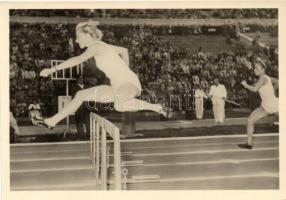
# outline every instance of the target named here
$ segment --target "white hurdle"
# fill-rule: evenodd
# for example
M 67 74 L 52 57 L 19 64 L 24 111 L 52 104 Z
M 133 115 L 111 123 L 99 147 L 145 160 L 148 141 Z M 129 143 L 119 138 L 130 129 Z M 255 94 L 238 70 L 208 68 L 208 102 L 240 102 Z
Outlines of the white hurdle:
M 122 190 L 121 175 L 121 157 L 120 136 L 120 132 L 119 128 L 109 121 L 102 117 L 94 113 L 90 113 L 90 151 L 92 163 L 95 169 L 95 175 L 97 184 L 101 185 L 101 190 L 107 190 L 108 165 L 109 158 L 107 158 L 108 154 L 107 140 L 107 136 L 109 136 L 113 139 L 114 147 L 114 176 L 115 190 Z
M 58 70 L 51 75 L 52 80 L 76 80 L 75 75 L 79 75 L 83 73 L 83 64 L 80 64 L 73 67 L 66 69 Z M 52 68 L 58 65 L 64 61 L 62 60 L 51 60 L 51 66 Z M 75 71 L 73 70 L 76 70 L 76 73 L 74 73 Z

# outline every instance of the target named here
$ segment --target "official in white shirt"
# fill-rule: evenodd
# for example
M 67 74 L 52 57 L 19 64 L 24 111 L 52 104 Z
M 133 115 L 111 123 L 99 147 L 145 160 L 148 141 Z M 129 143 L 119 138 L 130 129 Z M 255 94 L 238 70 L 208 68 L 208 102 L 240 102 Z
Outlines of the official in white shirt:
M 215 121 L 215 123 L 223 123 L 225 118 L 225 100 L 227 96 L 227 94 L 225 86 L 222 83 L 221 85 L 219 81 L 216 77 L 216 79 L 214 79 L 214 85 L 212 85 L 210 89 L 209 96 L 211 98 L 213 105 L 213 110 Z
M 204 102 L 204 98 L 208 98 L 207 97 L 204 91 L 203 90 L 201 85 L 199 85 L 197 89 L 195 91 L 195 105 L 196 115 L 197 119 L 201 119 L 203 118 Z

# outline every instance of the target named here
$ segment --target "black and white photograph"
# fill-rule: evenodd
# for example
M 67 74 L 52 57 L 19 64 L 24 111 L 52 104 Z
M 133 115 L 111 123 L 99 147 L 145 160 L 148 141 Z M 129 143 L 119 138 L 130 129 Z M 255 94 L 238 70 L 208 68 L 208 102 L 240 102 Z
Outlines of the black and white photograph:
M 7 136 L 6 144 L 9 150 L 9 160 L 5 161 L 8 168 L 8 187 L 10 193 L 44 191 L 48 192 L 115 191 L 211 191 L 281 191 L 281 185 L 281 128 L 281 102 L 278 97 L 282 95 L 281 74 L 281 65 L 280 40 L 280 7 L 229 7 L 197 8 L 192 6 L 163 8 L 142 7 L 123 8 L 119 6 L 107 7 L 90 4 L 87 8 L 57 7 L 55 2 L 47 7 L 12 7 L 8 9 L 8 54 L 9 66 L 1 66 L 7 68 L 9 80 L 7 109 L 10 113 L 6 120 L 8 132 L 1 132 Z

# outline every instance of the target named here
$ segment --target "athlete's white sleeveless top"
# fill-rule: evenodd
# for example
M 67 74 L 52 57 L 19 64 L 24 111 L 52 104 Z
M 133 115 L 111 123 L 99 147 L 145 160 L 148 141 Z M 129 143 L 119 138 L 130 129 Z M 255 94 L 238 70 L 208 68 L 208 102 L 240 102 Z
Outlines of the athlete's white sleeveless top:
M 279 99 L 275 96 L 275 92 L 270 77 L 269 77 L 265 75 L 265 76 L 267 79 L 268 80 L 267 83 L 260 88 L 259 91 L 258 91 L 261 97 L 262 101 L 261 105 L 262 107 L 267 113 L 272 114 L 278 112 L 279 108 Z
M 112 47 L 105 43 L 100 41 L 99 41 L 94 44 L 95 45 L 95 49 L 96 51 L 94 57 L 96 61 L 96 64 L 99 69 L 105 73 L 105 74 L 110 80 L 111 85 L 115 91 L 124 83 L 128 82 L 133 84 L 135 86 L 141 91 L 141 85 L 139 80 L 137 76 L 134 72 L 129 69 L 129 67 L 119 55 Z

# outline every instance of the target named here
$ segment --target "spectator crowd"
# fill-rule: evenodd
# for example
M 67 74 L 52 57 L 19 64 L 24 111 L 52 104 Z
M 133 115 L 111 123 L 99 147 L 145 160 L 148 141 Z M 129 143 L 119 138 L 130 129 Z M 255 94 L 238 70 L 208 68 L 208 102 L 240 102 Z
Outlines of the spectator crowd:
M 157 34 L 170 34 L 168 27 L 139 26 L 127 25 L 105 25 L 99 27 L 104 33 L 103 41 L 108 43 L 126 47 L 129 51 L 131 69 L 137 74 L 142 84 L 143 92 L 141 98 L 153 102 L 162 100 L 167 101 L 175 110 L 184 109 L 188 103 L 186 100 L 188 96 L 193 96 L 193 89 L 201 86 L 205 92 L 208 92 L 210 85 L 214 78 L 219 78 L 226 87 L 229 98 L 247 107 L 248 99 L 248 93 L 240 86 L 240 81 L 245 79 L 249 82 L 254 82 L 254 76 L 252 70 L 252 65 L 256 59 L 263 59 L 268 67 L 267 71 L 271 76 L 278 77 L 278 62 L 277 55 L 270 49 L 263 49 L 254 45 L 248 48 L 239 45 L 234 51 L 227 51 L 209 52 L 203 48 L 195 49 L 190 49 L 170 44 L 169 42 L 162 39 Z M 39 77 L 39 73 L 43 68 L 51 66 L 51 59 L 63 60 L 81 53 L 82 51 L 75 42 L 75 24 L 47 24 L 43 23 L 29 24 L 11 23 L 10 28 L 10 101 L 11 109 L 16 116 L 27 116 L 28 107 L 31 102 L 37 101 L 40 105 L 42 109 L 43 115 L 49 115 L 55 113 L 57 109 L 57 96 L 63 94 L 65 90 L 64 86 L 65 82 L 54 82 L 49 78 L 45 78 Z M 84 82 L 86 86 L 98 83 L 97 77 L 90 76 L 85 71 Z M 12 11 L 12 15 L 17 15 L 17 12 Z M 160 10 L 157 10 L 160 17 Z M 54 11 L 60 14 L 60 11 Z
M 9 15 L 16 16 L 24 16 L 59 17 L 76 17 L 99 18 L 145 18 L 150 19 L 155 18 L 160 19 L 169 18 L 182 19 L 186 18 L 195 19 L 218 18 L 232 18 L 236 19 L 255 18 L 277 18 L 278 14 L 278 9 L 71 9 L 67 10 L 59 9 L 43 9 L 39 10 L 35 9 L 24 10 L 11 10 Z

